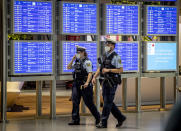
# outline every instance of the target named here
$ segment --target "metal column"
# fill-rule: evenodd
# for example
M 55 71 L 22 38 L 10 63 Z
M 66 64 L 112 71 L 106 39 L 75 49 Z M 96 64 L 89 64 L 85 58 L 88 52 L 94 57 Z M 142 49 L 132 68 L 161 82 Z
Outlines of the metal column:
M 160 110 L 165 110 L 166 106 L 166 100 L 165 87 L 165 77 L 161 77 L 160 80 Z
M 56 119 L 56 80 L 51 80 L 50 83 L 50 119 Z
M 1 113 L 0 122 L 6 122 L 7 118 L 7 113 L 6 115 L 7 109 L 7 83 L 5 79 L 4 77 L 1 83 Z
M 96 87 L 95 85 L 96 91 L 95 89 L 96 93 L 95 92 L 96 95 L 96 106 L 98 111 L 100 112 L 100 86 L 99 79 L 96 79 Z
M 178 88 L 179 90 L 179 84 L 178 86 L 179 82 L 178 84 L 179 76 L 179 42 L 180 44 L 179 37 L 179 21 L 180 11 L 181 7 L 180 6 L 181 0 L 177 0 L 176 2 L 177 8 L 177 34 L 176 38 L 177 42 L 177 70 L 176 75 L 174 79 L 174 97 L 175 103 L 179 101 L 178 100 L 180 95 Z
M 7 131 L 6 124 L 4 123 L 2 123 L 0 127 L 1 131 Z
M 56 67 L 57 63 L 57 58 L 56 54 L 57 46 L 55 43 L 58 43 L 57 39 L 58 29 L 58 25 L 60 24 L 58 24 L 56 13 L 57 15 L 57 7 L 59 7 L 58 1 L 56 0 L 52 0 L 53 4 L 53 22 L 56 24 L 53 24 L 53 31 L 54 29 L 53 33 L 52 38 L 51 38 L 55 45 L 54 46 L 54 52 L 55 50 L 53 57 L 54 57 L 53 66 L 56 68 L 53 71 L 53 75 L 54 73 L 55 77 L 54 79 L 50 81 L 50 119 L 56 119 L 56 81 L 57 71 Z
M 137 77 L 136 80 L 136 108 L 137 112 L 141 112 L 141 77 Z
M 97 57 L 100 57 L 100 51 L 101 43 L 100 45 L 101 30 L 101 25 L 100 27 L 101 23 L 101 18 L 100 20 L 101 16 L 101 0 L 94 0 L 95 3 L 96 1 L 96 3 L 99 8 L 97 9 L 99 9 L 97 13 L 98 13 L 98 19 L 97 17 L 98 23 L 97 22 L 98 26 L 97 24 L 98 29 L 97 42 L 98 44 L 97 49 L 98 47 Z M 100 93 L 101 95 L 100 90 L 100 85 L 98 77 L 96 80 L 96 85 L 95 86 L 96 90 L 95 88 L 96 102 L 96 106 L 98 111 L 100 112 Z
M 7 5 L 6 0 L 2 0 L 0 4 L 1 8 L 1 21 L 0 23 L 2 24 L 1 26 L 2 28 L 1 31 L 2 36 L 3 34 L 2 39 L 4 40 L 1 40 L 1 65 L 2 63 L 1 68 L 1 74 L 2 72 L 1 77 L 1 116 L 0 118 L 1 122 L 6 122 L 7 118 L 6 110 L 7 106 L 7 63 L 6 61 L 7 53 L 6 49 L 7 45 L 6 39 L 7 41 L 7 37 L 6 24 L 7 26 L 6 17 L 7 15 L 6 14 L 7 10 L 6 5 Z
M 122 92 L 122 104 L 123 110 L 125 110 L 126 112 L 127 108 L 127 78 L 123 78 Z
M 180 94 L 180 93 L 178 89 L 179 89 L 178 85 L 178 81 L 179 77 L 177 76 L 175 77 L 174 78 L 174 103 L 178 102 Z
M 136 94 L 135 93 L 136 99 L 136 110 L 137 112 L 141 112 L 141 80 L 143 68 L 142 67 L 142 63 L 143 65 L 142 60 L 142 45 L 143 47 L 142 38 L 143 33 L 142 30 L 142 26 L 139 26 L 139 30 L 140 34 L 138 37 L 139 45 L 139 72 L 137 77 L 136 78 L 135 84 L 136 86 L 135 92 Z M 139 20 L 141 25 L 144 23 L 142 23 L 143 21 L 143 17 L 141 12 L 143 11 L 143 7 L 141 2 L 138 2 L 138 3 L 140 7 L 140 8 L 139 12 L 140 16 Z
M 36 81 L 36 117 L 40 117 L 42 114 L 42 81 Z

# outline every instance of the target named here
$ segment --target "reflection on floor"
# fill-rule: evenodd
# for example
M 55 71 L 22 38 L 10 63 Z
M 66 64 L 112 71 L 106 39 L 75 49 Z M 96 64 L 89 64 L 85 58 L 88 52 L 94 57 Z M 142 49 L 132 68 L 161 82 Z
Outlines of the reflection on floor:
M 22 112 L 8 112 L 7 115 L 8 120 L 24 118 L 23 119 L 31 118 L 29 117 L 34 118 L 36 113 L 36 98 L 35 94 L 29 93 L 21 93 L 17 100 L 16 104 L 18 105 L 22 105 L 26 107 L 29 107 L 30 110 L 25 110 Z M 69 96 L 62 96 L 58 95 L 56 99 L 56 114 L 59 115 L 70 115 L 72 110 L 72 104 L 70 100 L 69 102 Z M 45 116 L 49 115 L 50 109 L 50 103 L 49 105 L 50 97 L 47 95 L 43 95 L 42 100 L 42 112 L 44 116 Z M 154 111 L 158 111 L 158 110 L 160 106 L 158 105 L 156 106 L 142 106 L 142 110 Z M 129 111 L 133 111 L 137 108 L 133 107 L 129 107 L 128 109 Z M 172 105 L 167 105 L 166 107 L 169 109 L 171 109 Z M 121 106 L 120 109 L 122 109 Z
M 7 114 L 7 118 L 10 119 L 25 118 L 30 117 L 34 117 L 36 113 L 36 96 L 34 95 L 21 94 L 18 98 L 16 102 L 17 105 L 23 105 L 25 107 L 29 107 L 30 110 L 25 110 L 22 112 L 8 112 Z M 66 97 L 61 96 L 57 96 L 56 103 L 56 108 L 57 106 L 56 110 L 57 114 L 70 114 L 70 113 L 72 109 L 72 104 L 70 100 L 69 102 L 69 97 L 67 96 L 68 97 L 64 96 Z M 50 97 L 48 96 L 43 96 L 42 99 L 42 111 L 43 115 L 48 115 L 50 111 L 50 103 L 49 105 L 50 101 Z
M 48 118 L 44 119 L 32 120 L 10 120 L 8 124 L 4 124 L 0 123 L 0 130 L 3 131 L 84 131 L 86 130 L 91 131 L 100 130 L 119 131 L 117 130 L 126 131 L 162 131 L 165 122 L 168 117 L 169 112 L 165 111 L 161 112 L 156 111 L 152 112 L 132 113 L 124 113 L 127 117 L 127 119 L 123 125 L 120 129 L 115 128 L 117 121 L 113 118 L 112 114 L 110 117 L 108 123 L 108 128 L 106 129 L 97 129 L 94 125 L 94 118 L 91 116 L 81 116 L 81 125 L 77 126 L 68 126 L 67 123 L 71 120 L 71 116 L 57 116 L 57 120 L 49 120 Z

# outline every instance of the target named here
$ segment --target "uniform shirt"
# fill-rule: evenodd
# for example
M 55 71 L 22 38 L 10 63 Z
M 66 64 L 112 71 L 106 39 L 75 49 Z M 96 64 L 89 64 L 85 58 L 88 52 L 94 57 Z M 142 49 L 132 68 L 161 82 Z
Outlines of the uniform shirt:
M 123 67 L 121 60 L 121 58 L 118 54 L 117 56 L 115 55 L 112 60 L 111 62 L 113 66 L 114 66 L 118 69 L 122 67 Z M 108 57 L 114 52 L 116 51 L 112 51 L 111 53 L 106 53 L 107 58 Z M 102 62 L 103 60 L 103 58 L 101 57 Z M 99 63 L 99 68 L 101 66 Z
M 83 64 L 83 68 L 86 69 L 86 70 L 88 73 L 93 72 L 92 69 L 92 62 L 89 60 L 85 60 Z M 75 69 L 74 65 L 76 64 L 74 62 L 72 65 L 73 70 L 74 69 Z

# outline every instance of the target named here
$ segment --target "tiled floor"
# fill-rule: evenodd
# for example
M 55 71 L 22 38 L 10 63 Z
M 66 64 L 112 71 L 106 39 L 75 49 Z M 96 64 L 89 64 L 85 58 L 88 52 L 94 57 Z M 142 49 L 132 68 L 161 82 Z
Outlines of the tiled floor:
M 132 113 L 124 113 L 127 117 L 127 119 L 123 125 L 120 129 L 115 128 L 115 126 L 117 122 L 113 117 L 112 115 L 110 116 L 107 129 L 96 129 L 95 125 L 94 124 L 94 118 L 91 116 L 81 116 L 81 125 L 77 126 L 68 126 L 67 123 L 71 120 L 71 116 L 57 116 L 56 120 L 43 119 L 33 120 L 10 120 L 9 123 L 5 124 L 0 123 L 0 131 L 83 131 L 87 130 L 89 131 L 100 130 L 119 131 L 117 130 L 124 131 L 162 131 L 164 126 L 165 122 L 167 119 L 169 112 L 166 111 L 162 112 L 157 112 L 152 112 Z

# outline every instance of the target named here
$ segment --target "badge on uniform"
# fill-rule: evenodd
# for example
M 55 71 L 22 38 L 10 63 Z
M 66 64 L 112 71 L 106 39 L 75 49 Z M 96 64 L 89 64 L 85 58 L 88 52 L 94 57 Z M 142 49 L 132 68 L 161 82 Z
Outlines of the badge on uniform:
M 118 61 L 120 64 L 122 63 L 120 58 Z
M 86 64 L 88 67 L 92 65 L 89 63 Z

